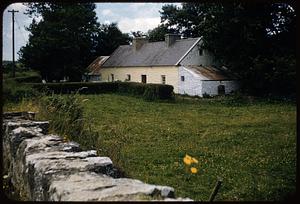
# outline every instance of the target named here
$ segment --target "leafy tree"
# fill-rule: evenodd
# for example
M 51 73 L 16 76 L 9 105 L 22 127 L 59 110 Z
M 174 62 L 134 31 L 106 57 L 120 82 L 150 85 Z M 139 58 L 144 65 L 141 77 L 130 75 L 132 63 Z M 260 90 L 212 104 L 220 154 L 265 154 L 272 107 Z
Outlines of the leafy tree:
M 32 16 L 40 16 L 43 18 L 37 23 L 34 18 L 32 24 L 26 29 L 30 32 L 28 44 L 20 49 L 20 61 L 26 66 L 41 72 L 41 76 L 49 81 L 63 79 L 63 77 L 68 77 L 72 81 L 77 81 L 81 80 L 81 76 L 88 64 L 94 59 L 96 52 L 94 45 L 95 45 L 95 38 L 98 25 L 95 11 L 95 4 L 89 3 L 78 3 L 74 4 L 60 3 L 30 3 L 27 13 Z
M 176 33 L 170 29 L 166 28 L 168 27 L 164 25 L 160 25 L 155 28 L 151 30 L 149 30 L 147 34 L 149 41 L 150 42 L 163 41 L 165 38 L 165 34 L 170 33 Z
M 272 4 L 270 3 L 256 3 L 236 1 L 231 1 L 227 3 L 214 2 L 216 3 L 183 3 L 181 8 L 171 5 L 167 5 L 162 8 L 161 15 L 161 21 L 164 26 L 175 29 L 186 37 L 196 37 L 203 36 L 203 47 L 211 51 L 222 64 L 227 66 L 231 70 L 239 74 L 246 91 L 257 94 L 264 94 L 270 92 L 286 92 L 287 89 L 281 86 L 289 87 L 291 92 L 295 92 L 295 48 L 294 44 L 295 40 L 295 10 L 287 4 L 281 3 Z
M 109 55 L 120 45 L 128 44 L 132 40 L 131 39 L 128 34 L 123 34 L 118 28 L 116 23 L 112 23 L 110 24 L 105 24 L 101 25 L 98 32 L 97 33 L 96 44 L 97 42 L 96 48 L 97 54 L 102 56 Z

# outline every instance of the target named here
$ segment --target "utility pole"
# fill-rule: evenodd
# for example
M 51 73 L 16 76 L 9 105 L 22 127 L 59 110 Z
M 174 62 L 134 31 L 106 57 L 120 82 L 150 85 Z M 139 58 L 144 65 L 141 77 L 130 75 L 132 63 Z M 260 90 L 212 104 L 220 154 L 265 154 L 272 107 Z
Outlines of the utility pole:
M 15 44 L 14 40 L 15 42 L 14 35 L 14 16 L 15 12 L 19 12 L 19 11 L 12 9 L 14 10 L 11 10 L 7 11 L 12 13 L 12 50 L 13 66 L 13 74 L 12 72 L 13 76 L 11 77 L 15 77 L 15 67 L 16 69 L 15 64 L 15 51 L 14 53 L 15 48 Z

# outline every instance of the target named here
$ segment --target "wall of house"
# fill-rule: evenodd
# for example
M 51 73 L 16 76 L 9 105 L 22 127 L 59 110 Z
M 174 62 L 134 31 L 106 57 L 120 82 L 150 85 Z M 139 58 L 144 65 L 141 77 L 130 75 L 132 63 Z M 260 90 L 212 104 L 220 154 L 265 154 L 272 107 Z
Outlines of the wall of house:
M 197 95 L 202 96 L 201 89 L 202 91 L 202 85 L 201 76 L 198 75 L 182 66 L 180 67 L 179 68 L 179 74 L 178 81 L 179 79 L 178 86 L 178 93 L 181 94 L 187 94 L 193 96 Z M 184 81 L 181 81 L 181 76 L 184 76 Z
M 220 85 L 224 85 L 225 87 L 225 94 L 229 94 L 233 91 L 237 90 L 239 87 L 239 85 L 237 81 L 202 81 L 202 94 L 206 93 L 212 96 L 217 95 L 218 95 L 218 86 Z
M 181 62 L 180 65 L 198 65 L 209 66 L 214 65 L 214 60 L 212 56 L 208 51 L 208 50 L 203 49 L 203 54 L 201 57 L 199 53 L 199 49 L 198 45 L 202 42 L 200 41 L 189 53 Z
M 111 68 L 103 68 L 100 70 L 102 81 L 112 81 L 111 74 L 114 74 L 114 81 L 120 80 L 121 81 L 126 81 L 128 73 L 132 76 L 130 81 L 135 82 L 141 82 L 141 75 L 146 75 L 147 77 L 147 83 L 155 83 L 159 84 L 162 83 L 162 79 L 161 75 L 165 75 L 166 77 L 166 84 L 172 85 L 174 88 L 174 92 L 178 94 L 178 67 L 176 66 L 162 66 L 158 67 L 133 67 Z

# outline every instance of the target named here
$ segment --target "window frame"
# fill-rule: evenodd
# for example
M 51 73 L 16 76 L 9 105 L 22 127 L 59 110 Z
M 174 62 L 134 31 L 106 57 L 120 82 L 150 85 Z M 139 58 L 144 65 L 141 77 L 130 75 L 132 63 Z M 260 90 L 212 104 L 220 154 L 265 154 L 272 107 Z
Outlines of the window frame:
M 161 75 L 161 82 L 162 84 L 166 84 L 166 75 Z

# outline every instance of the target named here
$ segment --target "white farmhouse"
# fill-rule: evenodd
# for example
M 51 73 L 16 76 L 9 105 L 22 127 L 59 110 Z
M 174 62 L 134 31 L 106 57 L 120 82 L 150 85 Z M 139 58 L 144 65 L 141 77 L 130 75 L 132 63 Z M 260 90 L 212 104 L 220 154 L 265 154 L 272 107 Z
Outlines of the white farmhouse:
M 146 83 L 156 83 L 173 85 L 175 93 L 193 95 L 203 96 L 203 94 L 215 95 L 222 94 L 227 94 L 238 89 L 238 84 L 235 78 L 224 69 L 221 69 L 214 57 L 206 50 L 201 48 L 202 38 L 193 38 L 181 39 L 180 35 L 170 34 L 166 34 L 165 41 L 155 42 L 149 42 L 144 38 L 134 38 L 132 45 L 121 45 L 114 51 L 110 57 L 102 56 L 96 59 L 90 66 L 95 65 L 90 74 L 92 81 L 104 81 L 109 82 L 118 80 L 123 81 L 128 81 Z

